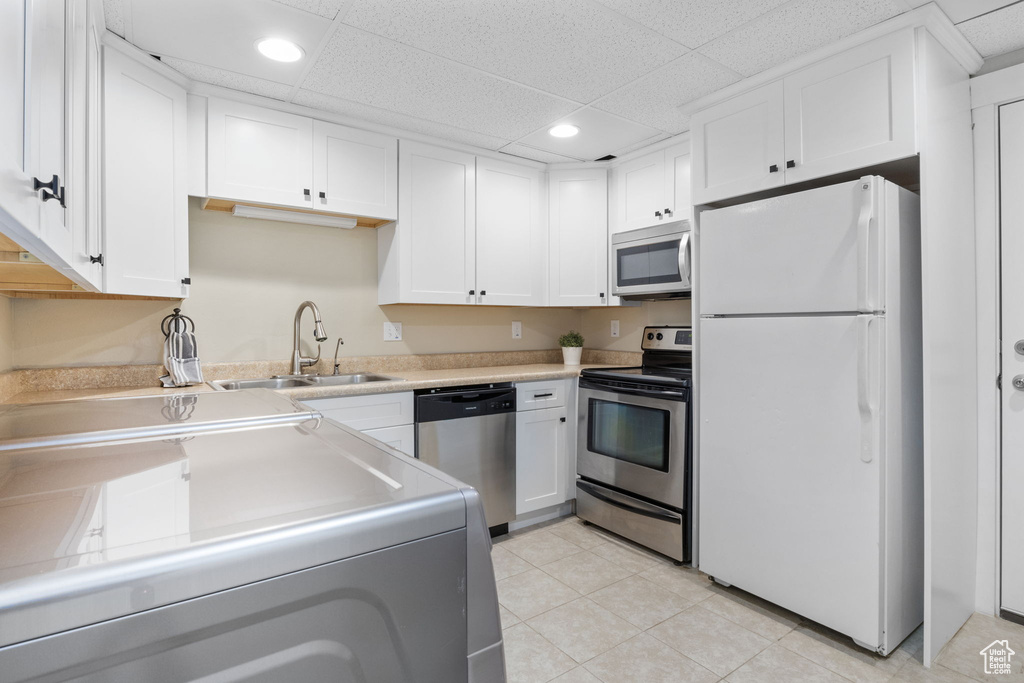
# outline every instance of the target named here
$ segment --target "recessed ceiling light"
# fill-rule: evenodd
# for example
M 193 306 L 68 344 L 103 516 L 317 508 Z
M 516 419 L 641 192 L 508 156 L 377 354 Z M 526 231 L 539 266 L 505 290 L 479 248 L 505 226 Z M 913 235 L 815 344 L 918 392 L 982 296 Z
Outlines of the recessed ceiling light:
M 555 137 L 563 138 L 575 136 L 580 130 L 577 126 L 569 124 L 560 124 L 549 129 L 549 134 Z
M 294 62 L 300 60 L 304 54 L 303 50 L 297 45 L 291 41 L 279 38 L 266 38 L 257 41 L 256 46 L 257 50 L 266 57 L 273 60 L 283 62 Z

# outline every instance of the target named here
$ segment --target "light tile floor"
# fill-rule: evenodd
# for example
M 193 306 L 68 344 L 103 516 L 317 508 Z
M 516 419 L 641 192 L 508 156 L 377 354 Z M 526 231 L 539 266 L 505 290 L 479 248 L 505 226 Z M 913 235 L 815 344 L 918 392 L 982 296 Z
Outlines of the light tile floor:
M 716 683 L 886 682 L 923 683 L 1024 683 L 1024 626 L 976 614 L 942 652 L 930 670 L 921 666 L 922 633 L 920 628 L 887 659 L 858 648 L 847 638 L 742 591 L 720 587 L 695 570 L 676 566 L 667 559 L 572 517 L 496 538 L 492 556 L 497 582 L 509 683 Z M 1006 639 L 1019 651 L 1012 675 L 985 675 L 980 650 L 995 639 Z

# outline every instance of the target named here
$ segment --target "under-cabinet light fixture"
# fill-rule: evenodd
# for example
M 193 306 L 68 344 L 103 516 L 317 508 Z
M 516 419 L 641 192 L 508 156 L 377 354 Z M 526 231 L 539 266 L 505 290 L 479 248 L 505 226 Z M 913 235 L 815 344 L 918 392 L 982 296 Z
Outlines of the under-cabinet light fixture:
M 298 45 L 291 41 L 280 38 L 264 38 L 256 42 L 255 47 L 260 53 L 271 60 L 283 62 L 294 62 L 300 60 L 304 56 L 304 52 Z
M 351 217 L 317 214 L 250 206 L 237 204 L 233 207 L 232 215 L 240 217 L 261 219 L 337 228 L 351 229 L 357 226 L 357 219 Z

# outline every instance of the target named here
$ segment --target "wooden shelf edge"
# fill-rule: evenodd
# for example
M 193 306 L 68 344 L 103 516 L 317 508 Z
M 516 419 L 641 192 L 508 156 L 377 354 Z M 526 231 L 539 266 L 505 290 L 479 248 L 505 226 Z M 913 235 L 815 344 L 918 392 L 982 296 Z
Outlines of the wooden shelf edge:
M 200 207 L 205 210 L 231 213 L 236 204 L 296 213 L 326 216 L 334 216 L 352 218 L 357 220 L 357 227 L 376 228 L 394 222 L 390 220 L 377 219 L 345 214 L 290 207 L 285 207 L 252 202 L 242 202 L 231 200 L 212 198 L 202 198 Z

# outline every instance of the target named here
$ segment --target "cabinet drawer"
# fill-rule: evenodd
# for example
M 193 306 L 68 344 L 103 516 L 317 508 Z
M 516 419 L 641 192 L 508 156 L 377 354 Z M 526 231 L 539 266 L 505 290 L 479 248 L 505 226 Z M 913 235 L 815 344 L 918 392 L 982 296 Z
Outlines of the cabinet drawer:
M 529 382 L 516 385 L 517 395 L 517 411 L 523 411 L 547 408 L 560 407 L 565 405 L 566 384 L 565 380 L 542 382 Z
M 415 456 L 415 427 L 411 424 L 397 426 L 365 430 L 362 433 L 375 439 L 397 450 L 410 456 Z
M 411 425 L 413 421 L 413 392 L 392 393 L 305 400 L 303 403 L 321 412 L 324 416 L 361 431 L 401 425 Z

